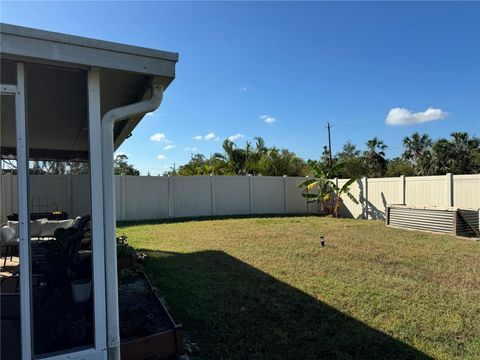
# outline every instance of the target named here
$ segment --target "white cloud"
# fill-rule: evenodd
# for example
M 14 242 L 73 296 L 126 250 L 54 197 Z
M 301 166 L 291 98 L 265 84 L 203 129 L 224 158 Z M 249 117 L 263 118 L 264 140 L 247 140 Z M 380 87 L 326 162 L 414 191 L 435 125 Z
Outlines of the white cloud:
M 222 139 L 219 137 L 215 137 L 214 141 L 219 141 Z
M 184 148 L 184 151 L 190 151 L 194 152 L 192 151 L 197 151 L 197 147 L 188 147 Z
M 239 139 L 244 138 L 244 136 L 245 135 L 237 133 L 239 134 L 232 135 L 228 137 L 228 141 L 229 140 L 233 142 Z
M 194 140 L 203 140 L 201 139 L 208 141 L 213 139 L 218 140 L 213 132 L 210 132 L 204 136 L 198 135 L 193 137 Z
M 165 155 L 161 154 L 157 156 L 157 159 L 160 160 L 166 160 L 167 158 Z
M 204 140 L 208 141 L 213 139 L 215 138 L 215 134 L 212 132 L 209 133 L 204 136 Z
M 416 124 L 444 119 L 448 114 L 440 109 L 429 107 L 428 109 L 422 112 L 413 113 L 413 112 L 405 108 L 392 108 L 389 112 L 385 121 L 386 124 L 391 125 L 407 125 Z
M 274 124 L 272 123 L 276 122 L 276 118 L 270 115 L 260 115 L 262 116 L 258 117 L 266 123 L 269 124 Z
M 171 144 L 168 145 L 163 148 L 163 150 L 169 150 L 177 147 L 175 146 L 177 145 Z
M 166 139 L 166 137 L 164 133 L 156 133 L 150 137 L 150 140 L 153 141 L 158 142 L 165 141 Z
M 250 84 L 246 84 L 244 85 L 239 88 L 239 92 L 247 92 L 250 87 Z

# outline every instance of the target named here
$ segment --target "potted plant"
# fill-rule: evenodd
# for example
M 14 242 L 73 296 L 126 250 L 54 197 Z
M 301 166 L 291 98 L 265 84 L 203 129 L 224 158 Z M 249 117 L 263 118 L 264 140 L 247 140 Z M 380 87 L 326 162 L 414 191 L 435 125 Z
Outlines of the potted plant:
M 137 255 L 134 248 L 126 243 L 121 244 L 117 245 L 117 265 L 118 269 L 134 269 L 137 263 Z
M 79 303 L 84 302 L 89 300 L 91 295 L 91 287 L 92 283 L 91 279 L 78 279 L 71 281 L 72 296 L 74 301 L 74 302 Z

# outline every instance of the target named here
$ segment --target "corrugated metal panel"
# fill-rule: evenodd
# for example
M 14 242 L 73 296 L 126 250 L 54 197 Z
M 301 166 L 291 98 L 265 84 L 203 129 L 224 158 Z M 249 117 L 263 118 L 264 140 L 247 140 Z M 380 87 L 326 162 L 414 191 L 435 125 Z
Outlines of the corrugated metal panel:
M 402 207 L 389 207 L 388 225 L 413 229 L 439 232 L 444 233 L 453 233 L 454 217 L 454 211 L 429 209 L 422 209 Z
M 476 235 L 469 226 L 465 223 L 464 218 L 467 220 L 470 225 L 474 227 L 478 233 L 479 229 L 479 215 L 478 211 L 472 210 L 460 210 L 463 216 L 463 218 L 461 216 L 457 215 L 456 230 L 457 235 L 462 236 L 476 236 Z

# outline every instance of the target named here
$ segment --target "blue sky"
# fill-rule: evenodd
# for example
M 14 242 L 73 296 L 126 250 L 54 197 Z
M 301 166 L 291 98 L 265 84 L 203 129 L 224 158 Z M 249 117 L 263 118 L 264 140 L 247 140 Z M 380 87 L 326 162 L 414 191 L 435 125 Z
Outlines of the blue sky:
M 426 132 L 435 138 L 448 136 L 451 131 L 466 131 L 480 136 L 480 2 L 401 2 L 334 3 L 290 2 L 208 2 L 204 3 L 136 2 L 2 2 L 1 6 L 1 21 L 14 24 L 178 52 L 177 77 L 167 91 L 161 108 L 151 116 L 146 117 L 120 149 L 142 173 L 162 173 L 175 162 L 177 166 L 188 161 L 192 152 L 210 154 L 221 150 L 221 139 L 239 134 L 237 142 L 242 147 L 246 139 L 263 136 L 268 144 L 288 148 L 304 158 L 318 158 L 327 142 L 326 121 L 332 122 L 332 146 L 335 153 L 348 139 L 362 147 L 369 138 L 377 136 L 389 144 L 388 157 L 401 154 L 401 138 L 416 131 Z

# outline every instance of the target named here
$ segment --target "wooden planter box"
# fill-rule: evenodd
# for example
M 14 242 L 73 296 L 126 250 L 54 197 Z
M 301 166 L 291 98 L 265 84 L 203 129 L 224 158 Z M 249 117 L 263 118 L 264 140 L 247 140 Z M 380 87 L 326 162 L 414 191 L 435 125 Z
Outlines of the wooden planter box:
M 163 305 L 144 272 L 138 272 L 139 276 L 143 279 L 148 289 L 147 293 L 143 294 L 148 300 L 155 309 L 149 308 L 155 311 L 161 323 L 162 330 L 145 336 L 128 336 L 122 338 L 120 348 L 122 360 L 144 360 L 153 358 L 158 359 L 175 359 L 184 353 L 183 340 L 184 331 L 181 325 L 177 325 L 167 310 Z M 119 293 L 119 307 L 126 306 L 127 312 L 129 308 L 128 301 L 136 301 L 132 298 L 128 299 L 130 295 L 123 295 Z

